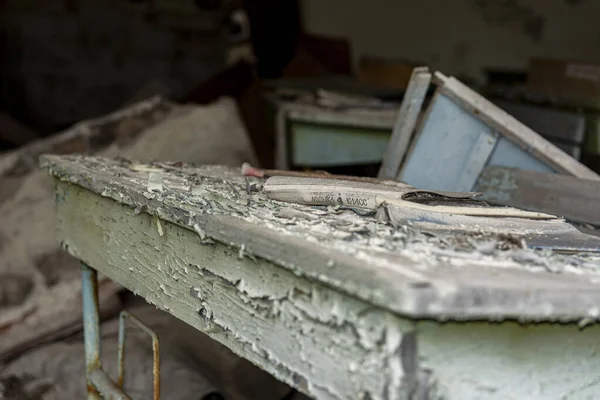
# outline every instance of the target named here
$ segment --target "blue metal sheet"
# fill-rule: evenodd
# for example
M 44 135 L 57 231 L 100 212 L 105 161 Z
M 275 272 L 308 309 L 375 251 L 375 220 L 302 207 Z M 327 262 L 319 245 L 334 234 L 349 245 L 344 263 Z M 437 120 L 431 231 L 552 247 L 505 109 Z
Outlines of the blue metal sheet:
M 431 190 L 454 191 L 470 191 L 474 185 L 481 170 L 494 148 L 497 137 L 490 127 L 464 110 L 447 97 L 438 93 L 430 105 L 429 110 L 420 131 L 417 135 L 399 176 L 399 180 L 420 188 Z

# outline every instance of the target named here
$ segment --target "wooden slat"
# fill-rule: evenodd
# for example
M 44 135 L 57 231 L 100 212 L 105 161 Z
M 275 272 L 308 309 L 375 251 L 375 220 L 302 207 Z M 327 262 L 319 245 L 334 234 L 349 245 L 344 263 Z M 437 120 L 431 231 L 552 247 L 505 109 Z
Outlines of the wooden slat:
M 585 115 L 580 111 L 571 111 L 539 106 L 537 105 L 506 100 L 495 99 L 494 103 L 501 108 L 532 129 L 550 140 L 559 140 L 564 143 L 569 143 L 579 145 L 583 144 L 585 132 Z
M 487 167 L 482 173 L 477 184 L 477 190 L 484 193 L 483 198 L 492 203 L 506 205 L 563 216 L 574 221 L 588 223 L 600 226 L 600 181 L 579 179 L 563 175 L 542 173 L 502 167 Z
M 439 86 L 439 90 L 458 104 L 475 115 L 484 122 L 504 136 L 546 163 L 552 168 L 560 173 L 572 175 L 579 178 L 595 180 L 600 180 L 598 175 L 571 157 L 528 127 L 459 81 L 452 77 L 447 77 L 437 71 L 433 77 Z
M 431 74 L 427 67 L 420 67 L 413 70 L 408 87 L 404 95 L 404 99 L 398 113 L 393 132 L 388 144 L 378 176 L 381 179 L 395 179 L 399 171 L 401 163 L 408 147 L 411 138 L 424 100 L 431 81 Z

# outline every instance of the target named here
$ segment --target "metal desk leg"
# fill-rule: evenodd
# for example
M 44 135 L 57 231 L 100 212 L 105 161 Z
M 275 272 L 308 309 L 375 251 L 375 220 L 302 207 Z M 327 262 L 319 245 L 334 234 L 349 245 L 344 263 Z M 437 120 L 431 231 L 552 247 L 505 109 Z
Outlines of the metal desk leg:
M 88 400 L 97 400 L 101 399 L 100 395 L 92 381 L 92 371 L 101 369 L 100 350 L 101 346 L 100 341 L 100 324 L 99 311 L 98 288 L 97 271 L 82 263 L 82 291 L 83 313 L 84 322 L 83 325 L 85 350 L 86 375 L 88 394 Z
M 118 384 L 113 381 L 102 369 L 100 356 L 101 350 L 98 286 L 97 271 L 82 262 L 82 288 L 85 354 L 88 400 L 112 399 L 110 400 L 132 400 L 123 390 L 124 374 L 125 319 L 129 319 L 151 336 L 153 351 L 154 400 L 160 400 L 159 342 L 157 334 L 132 315 L 125 311 L 121 312 L 119 327 L 119 343 L 118 350 L 119 372 Z

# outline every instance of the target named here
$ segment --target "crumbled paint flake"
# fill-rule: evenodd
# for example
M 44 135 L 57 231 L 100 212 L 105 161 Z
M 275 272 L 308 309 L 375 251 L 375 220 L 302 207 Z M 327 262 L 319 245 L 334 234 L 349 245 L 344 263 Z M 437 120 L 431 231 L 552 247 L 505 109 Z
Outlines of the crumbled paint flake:
M 155 220 L 157 225 L 158 232 L 161 237 L 165 234 L 164 233 L 161 221 L 160 222 L 160 218 L 156 217 L 155 216 Z
M 202 196 L 202 197 L 209 193 L 204 186 L 193 186 L 191 189 L 191 194 L 194 196 Z
M 588 311 L 588 315 L 591 319 L 592 318 L 596 319 L 600 317 L 600 308 L 596 307 L 594 307 L 589 310 Z
M 155 172 L 151 172 L 148 177 L 147 191 L 152 192 L 162 192 L 163 190 L 163 180 L 164 174 L 162 173 Z
M 246 282 L 242 279 L 240 279 L 235 282 L 235 286 L 242 292 L 246 292 L 245 286 L 246 288 Z
M 144 164 L 132 164 L 130 167 L 131 170 L 141 172 L 162 172 L 163 170 L 164 169 Z
M 307 220 L 316 220 L 319 218 L 314 214 L 308 212 L 302 211 L 289 207 L 285 207 L 276 213 L 275 216 L 279 218 L 292 220 L 296 219 Z
M 193 226 L 194 229 L 196 233 L 197 233 L 201 240 L 205 240 L 206 236 L 206 235 L 205 231 L 201 229 L 199 225 L 196 222 Z
M 188 219 L 188 220 L 187 224 L 190 226 L 194 226 L 195 223 L 194 220 L 196 216 L 197 215 L 193 212 L 189 212 Z
M 348 365 L 348 371 L 352 373 L 357 372 L 358 370 L 358 364 L 355 362 L 350 362 Z
M 589 325 L 595 324 L 597 320 L 592 318 L 582 318 L 580 321 L 579 319 L 578 326 L 581 330 L 582 329 Z

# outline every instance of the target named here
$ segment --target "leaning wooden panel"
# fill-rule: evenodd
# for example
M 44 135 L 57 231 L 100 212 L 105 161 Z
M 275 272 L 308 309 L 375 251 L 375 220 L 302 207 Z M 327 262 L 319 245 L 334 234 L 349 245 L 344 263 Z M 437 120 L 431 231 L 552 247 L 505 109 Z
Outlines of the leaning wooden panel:
M 238 251 L 222 244 L 204 242 L 196 233 L 167 222 L 163 222 L 145 213 L 136 214 L 134 209 L 70 184 L 58 183 L 57 196 L 58 234 L 64 248 L 77 257 L 162 309 L 167 311 L 215 339 L 285 382 L 318 399 L 346 399 L 360 397 L 374 399 L 403 399 L 409 383 L 404 381 L 415 372 L 405 370 L 403 365 L 416 365 L 416 353 L 410 338 L 412 325 L 405 320 L 317 284 L 312 283 L 263 260 L 249 258 Z
M 481 120 L 526 151 L 546 164 L 558 173 L 566 174 L 585 179 L 600 180 L 599 176 L 588 168 L 563 152 L 551 143 L 507 113 L 453 77 L 447 77 L 437 71 L 434 76 L 434 80 L 438 85 L 442 93 L 450 98 L 462 107 L 475 115 Z

